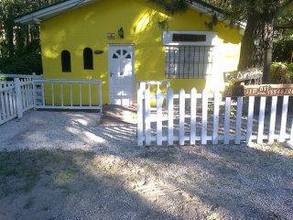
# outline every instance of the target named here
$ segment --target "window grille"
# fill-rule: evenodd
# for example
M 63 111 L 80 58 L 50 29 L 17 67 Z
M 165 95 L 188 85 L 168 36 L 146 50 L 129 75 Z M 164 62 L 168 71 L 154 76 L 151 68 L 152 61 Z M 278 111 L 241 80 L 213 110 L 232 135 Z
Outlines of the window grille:
M 166 78 L 193 79 L 204 79 L 206 75 L 211 74 L 213 65 L 213 46 L 165 46 L 166 64 Z

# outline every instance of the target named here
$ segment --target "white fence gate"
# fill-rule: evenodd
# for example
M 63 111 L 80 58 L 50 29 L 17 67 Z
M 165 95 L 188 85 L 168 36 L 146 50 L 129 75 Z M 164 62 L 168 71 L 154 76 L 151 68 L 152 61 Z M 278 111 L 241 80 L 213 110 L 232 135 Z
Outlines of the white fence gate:
M 23 113 L 24 112 L 33 108 L 34 107 L 33 94 L 33 84 L 31 79 L 21 79 L 17 78 L 12 81 L 1 81 L 0 84 L 0 125 L 4 123 L 17 117 L 22 117 Z
M 98 110 L 101 114 L 102 110 L 102 82 L 98 80 L 43 80 L 36 76 L 32 76 L 9 74 L 11 75 L 0 75 L 2 76 L 15 79 L 12 81 L 0 81 L 0 125 L 17 117 L 21 118 L 24 112 L 34 108 L 39 109 L 67 109 L 90 110 Z M 82 94 L 85 90 L 88 94 Z M 14 78 L 19 76 L 22 78 Z
M 165 94 L 158 90 L 156 95 L 152 95 L 148 89 L 145 89 L 145 84 L 141 84 L 137 94 L 137 108 L 138 122 L 137 133 L 138 145 L 150 145 L 154 144 L 159 145 L 173 145 L 175 142 L 181 145 L 187 144 L 193 145 L 197 143 L 205 144 L 209 143 L 216 144 L 221 143 L 228 144 L 232 143 L 239 144 L 243 141 L 248 143 L 252 141 L 259 143 L 267 142 L 271 143 L 277 140 L 281 142 L 288 140 L 293 144 L 293 136 L 292 117 L 288 116 L 289 102 L 289 96 L 277 97 L 278 96 L 268 97 L 222 97 L 221 93 L 217 92 L 211 94 L 204 91 L 198 94 L 195 88 L 186 94 L 182 89 L 179 94 L 173 94 L 173 90 L 169 88 Z

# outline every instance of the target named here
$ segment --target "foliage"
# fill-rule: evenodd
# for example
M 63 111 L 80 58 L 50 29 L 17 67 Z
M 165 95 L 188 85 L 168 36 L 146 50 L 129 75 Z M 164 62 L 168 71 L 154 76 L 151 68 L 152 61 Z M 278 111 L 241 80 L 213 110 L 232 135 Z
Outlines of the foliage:
M 285 39 L 281 38 L 280 40 L 276 40 L 274 43 L 273 54 L 273 60 L 277 62 L 291 62 L 291 58 L 293 51 L 293 38 L 291 39 Z
M 41 61 L 39 41 L 39 31 L 38 26 L 30 24 L 31 25 L 26 25 L 16 24 L 14 21 L 15 18 L 23 14 L 28 13 L 37 9 L 48 5 L 57 2 L 56 0 L 2 0 L 0 6 L 0 72 L 9 73 L 28 73 L 35 72 L 39 74 L 41 73 Z
M 150 0 L 153 2 L 158 5 L 162 7 L 168 12 L 173 13 L 186 10 L 188 6 L 185 0 Z
M 274 62 L 272 65 L 270 75 L 270 82 L 278 84 L 279 83 L 293 83 L 293 66 L 292 62 L 291 64 L 279 62 Z

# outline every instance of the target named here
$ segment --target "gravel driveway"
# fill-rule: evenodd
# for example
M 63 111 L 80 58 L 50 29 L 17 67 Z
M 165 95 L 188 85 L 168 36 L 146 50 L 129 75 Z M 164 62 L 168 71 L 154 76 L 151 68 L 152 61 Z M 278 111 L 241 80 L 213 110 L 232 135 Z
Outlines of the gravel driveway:
M 128 147 L 135 146 L 136 142 L 136 126 L 134 122 L 135 113 L 128 111 L 123 111 L 120 116 L 129 119 L 125 120 L 116 119 L 114 115 L 118 115 L 120 114 L 109 110 L 103 120 L 99 122 L 99 116 L 97 113 L 79 112 L 65 112 L 43 111 L 32 111 L 25 114 L 23 118 L 19 120 L 17 119 L 0 126 L 0 138 L 1 142 L 0 147 L 0 151 L 5 149 L 11 151 L 21 149 L 57 149 L 70 150 L 77 149 L 94 151 L 111 146 L 111 150 L 122 147 Z M 124 116 L 122 114 L 129 114 Z
M 117 219 L 293 219 L 293 150 L 279 144 L 272 145 L 238 146 L 233 145 L 168 147 L 136 147 L 134 118 L 131 112 L 109 112 L 100 124 L 95 113 L 28 112 L 21 121 L 14 120 L 0 127 L 1 151 L 8 148 L 9 152 L 0 152 L 0 219 Z M 129 121 L 115 120 L 115 115 L 120 115 L 123 119 L 123 114 Z M 22 152 L 18 149 L 31 149 Z

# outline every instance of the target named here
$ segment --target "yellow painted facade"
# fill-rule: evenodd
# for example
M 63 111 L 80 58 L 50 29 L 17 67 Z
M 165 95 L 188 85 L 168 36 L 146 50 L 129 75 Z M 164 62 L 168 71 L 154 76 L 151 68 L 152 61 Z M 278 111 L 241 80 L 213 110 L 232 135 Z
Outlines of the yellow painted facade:
M 162 35 L 165 30 L 160 27 L 159 22 L 168 19 L 168 31 L 209 31 L 206 23 L 211 21 L 211 17 L 190 8 L 184 12 L 176 13 L 173 15 L 168 14 L 161 8 L 145 0 L 109 0 L 105 1 L 97 1 L 89 5 L 69 11 L 45 21 L 41 22 L 40 29 L 42 56 L 44 75 L 45 79 L 99 79 L 103 81 L 103 97 L 104 103 L 108 103 L 109 99 L 108 94 L 108 48 L 109 44 L 133 44 L 135 51 L 134 68 L 135 66 L 135 80 L 166 80 L 165 73 L 165 58 L 164 47 L 162 41 Z M 220 54 L 215 58 L 218 72 L 216 72 L 209 78 L 205 80 L 187 79 L 171 79 L 171 86 L 177 91 L 181 88 L 188 90 L 194 86 L 201 91 L 204 87 L 211 88 L 220 87 L 223 83 L 222 72 L 236 70 L 239 58 L 241 37 L 240 30 L 227 25 L 222 22 L 218 22 L 213 31 L 217 33 L 217 47 L 219 48 Z M 98 55 L 94 54 L 94 70 L 84 70 L 83 65 L 83 48 L 89 47 L 95 50 L 101 50 L 105 52 Z M 63 49 L 71 52 L 72 72 L 67 73 L 63 73 L 61 67 L 61 60 L 60 56 Z M 108 40 L 107 33 L 116 33 L 122 26 L 124 30 L 124 39 L 117 38 L 113 40 Z

